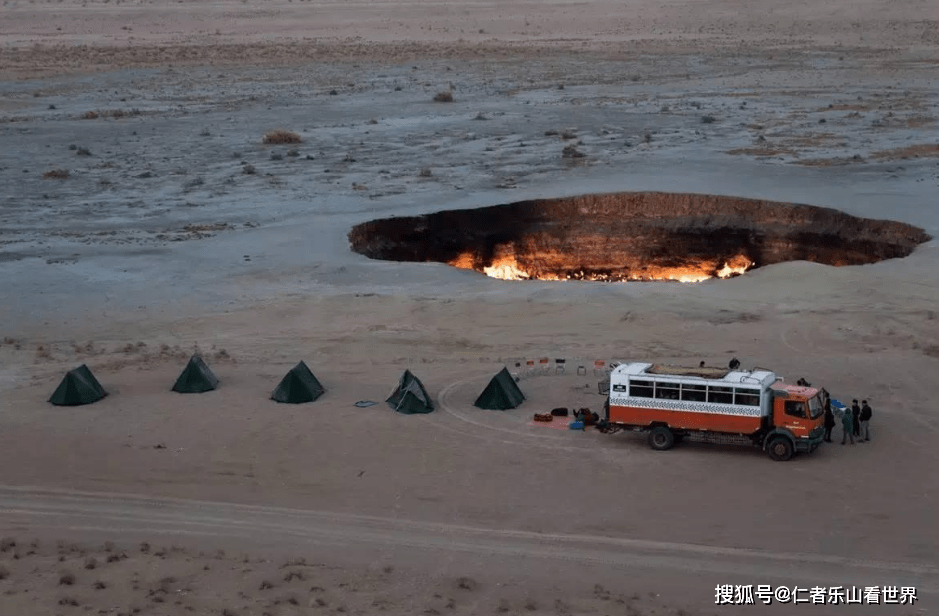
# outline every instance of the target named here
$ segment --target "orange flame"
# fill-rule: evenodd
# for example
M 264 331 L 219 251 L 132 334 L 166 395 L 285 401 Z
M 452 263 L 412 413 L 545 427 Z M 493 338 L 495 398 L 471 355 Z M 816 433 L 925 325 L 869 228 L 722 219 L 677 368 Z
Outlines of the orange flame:
M 564 277 L 548 273 L 534 275 L 522 268 L 513 255 L 495 257 L 490 265 L 481 267 L 481 272 L 490 277 L 505 280 L 587 280 L 611 282 L 640 281 L 676 281 L 684 283 L 698 283 L 715 277 L 724 279 L 743 274 L 755 264 L 744 255 L 738 255 L 728 260 L 718 267 L 719 262 L 703 261 L 693 266 L 677 267 L 650 267 L 640 274 L 632 274 L 617 276 L 591 274 L 581 271 Z M 464 253 L 447 264 L 458 268 L 478 270 L 472 253 Z

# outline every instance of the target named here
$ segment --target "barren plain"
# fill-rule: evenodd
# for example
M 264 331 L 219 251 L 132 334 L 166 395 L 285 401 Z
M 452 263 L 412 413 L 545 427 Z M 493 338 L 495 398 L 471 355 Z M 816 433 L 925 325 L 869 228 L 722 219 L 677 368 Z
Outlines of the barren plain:
M 790 613 L 924 614 L 937 612 L 939 397 L 939 252 L 934 238 L 903 258 L 839 268 L 800 260 L 759 267 L 740 277 L 689 284 L 671 282 L 505 281 L 438 263 L 374 261 L 350 250 L 348 232 L 362 222 L 537 199 L 630 191 L 718 195 L 830 207 L 854 216 L 905 222 L 939 238 L 939 8 L 927 0 L 803 2 L 400 2 L 396 1 L 32 2 L 4 0 L 0 16 L 0 460 L 0 614 L 657 614 Z M 874 408 L 871 443 L 824 446 L 813 454 L 776 464 L 756 450 L 688 443 L 667 452 L 652 452 L 639 437 L 535 427 L 530 416 L 557 406 L 601 408 L 593 361 L 638 360 L 724 365 L 732 357 L 825 387 L 838 399 L 867 398 Z M 718 584 L 811 587 L 896 585 L 918 589 L 913 605 L 716 605 Z M 527 402 L 503 413 L 474 409 L 473 398 L 500 367 L 539 358 L 566 358 L 566 373 L 528 374 L 519 382 Z M 66 370 L 86 362 L 111 395 L 93 405 L 63 409 L 45 402 Z M 311 405 L 277 405 L 267 398 L 281 376 L 303 358 L 328 391 Z M 428 415 L 399 416 L 382 402 L 406 367 L 423 380 L 438 408 Z M 199 349 L 221 381 L 218 391 L 188 397 L 168 391 L 187 357 Z M 297 144 L 264 144 L 264 135 L 277 129 L 297 133 Z

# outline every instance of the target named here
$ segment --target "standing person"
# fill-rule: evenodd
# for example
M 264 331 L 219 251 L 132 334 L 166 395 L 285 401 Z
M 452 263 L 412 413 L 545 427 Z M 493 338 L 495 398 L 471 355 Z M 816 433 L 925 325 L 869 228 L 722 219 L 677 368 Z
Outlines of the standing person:
M 861 409 L 856 399 L 854 399 L 852 406 L 851 411 L 853 418 L 853 425 L 854 435 L 860 437 L 860 415 Z
M 841 443 L 843 446 L 849 437 L 852 445 L 855 444 L 854 437 L 854 427 L 853 412 L 846 408 L 842 415 L 843 438 Z
M 861 425 L 860 438 L 864 441 L 870 441 L 869 430 L 869 422 L 872 416 L 872 410 L 867 400 L 862 401 L 862 406 L 859 417 Z
M 831 433 L 836 424 L 835 418 L 831 406 L 830 398 L 825 400 L 825 410 L 824 423 L 825 431 L 824 440 L 830 443 L 832 442 Z

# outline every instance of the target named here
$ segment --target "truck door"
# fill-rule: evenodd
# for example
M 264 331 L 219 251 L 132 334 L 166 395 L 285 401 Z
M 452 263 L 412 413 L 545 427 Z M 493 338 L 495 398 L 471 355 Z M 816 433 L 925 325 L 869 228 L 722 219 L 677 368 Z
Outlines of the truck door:
M 809 436 L 812 430 L 813 425 L 813 421 L 810 417 L 808 405 L 808 401 L 800 398 L 788 398 L 778 401 L 782 403 L 782 413 L 777 413 L 776 422 L 777 426 L 787 428 L 797 438 Z

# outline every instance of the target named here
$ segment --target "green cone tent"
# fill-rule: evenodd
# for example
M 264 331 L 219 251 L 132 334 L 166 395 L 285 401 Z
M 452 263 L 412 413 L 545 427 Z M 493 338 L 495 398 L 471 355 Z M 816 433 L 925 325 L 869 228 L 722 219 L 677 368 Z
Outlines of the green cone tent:
M 68 372 L 50 398 L 49 402 L 55 405 L 64 406 L 75 406 L 88 404 L 98 401 L 108 394 L 93 375 L 86 365 L 82 364 L 81 366 Z
M 398 385 L 386 401 L 393 410 L 404 414 L 431 413 L 434 409 L 430 398 L 422 384 L 410 371 L 406 370 L 400 379 Z
M 287 373 L 273 392 L 271 397 L 275 402 L 297 404 L 315 401 L 326 391 L 304 362 L 301 361 Z
M 193 355 L 173 386 L 172 391 L 180 393 L 201 393 L 215 389 L 219 381 L 199 355 Z
M 499 373 L 492 378 L 487 386 L 474 403 L 477 408 L 495 410 L 505 410 L 518 407 L 526 398 L 507 369 L 503 368 Z

